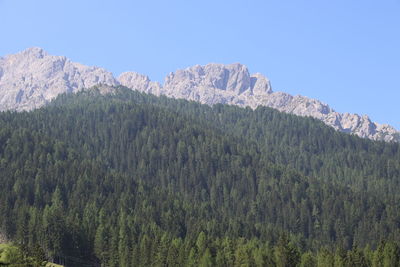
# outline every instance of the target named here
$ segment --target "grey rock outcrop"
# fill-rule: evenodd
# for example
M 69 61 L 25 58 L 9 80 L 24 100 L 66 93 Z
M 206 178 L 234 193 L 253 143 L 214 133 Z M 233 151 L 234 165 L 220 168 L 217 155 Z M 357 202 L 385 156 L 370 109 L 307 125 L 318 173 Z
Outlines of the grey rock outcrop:
M 113 87 L 120 84 L 129 88 L 143 92 L 196 101 L 210 105 L 220 103 L 255 108 L 259 106 L 268 106 L 283 112 L 295 114 L 301 116 L 308 116 L 316 118 L 339 131 L 357 135 L 361 137 L 392 142 L 400 142 L 400 133 L 388 124 L 378 124 L 371 121 L 368 116 L 360 116 L 356 114 L 338 113 L 327 105 L 318 100 L 302 96 L 295 96 L 282 92 L 273 92 L 270 81 L 260 73 L 250 74 L 247 68 L 241 64 L 208 64 L 204 66 L 197 65 L 171 73 L 166 77 L 163 85 L 152 81 L 147 76 L 133 72 L 124 72 L 116 80 L 111 73 L 101 68 L 85 66 L 81 64 L 72 62 L 65 57 L 49 55 L 40 48 L 31 48 L 17 54 L 0 58 L 0 110 L 31 110 L 44 105 L 59 94 L 66 92 L 74 92 L 97 85 L 98 90 L 102 93 L 114 93 Z
M 169 74 L 165 79 L 164 85 L 157 84 L 152 83 L 148 77 L 135 73 L 131 73 L 127 72 L 120 76 L 119 80 L 124 86 L 144 92 L 159 95 L 165 95 L 171 97 L 197 101 L 206 104 L 212 105 L 218 103 L 238 105 L 244 107 L 248 106 L 254 109 L 258 106 L 266 106 L 271 107 L 283 112 L 295 114 L 301 116 L 308 116 L 316 118 L 339 131 L 357 135 L 361 137 L 375 140 L 392 141 L 400 142 L 399 132 L 392 127 L 386 124 L 378 124 L 371 121 L 367 115 L 361 116 L 355 114 L 343 113 L 338 113 L 327 105 L 318 100 L 302 96 L 295 96 L 282 92 L 273 92 L 269 80 L 261 74 L 258 73 L 251 75 L 245 65 L 237 64 L 224 65 L 220 64 L 209 64 L 204 66 L 197 65 L 181 70 Z
M 118 78 L 119 83 L 124 86 L 138 91 L 154 94 L 159 96 L 161 93 L 161 86 L 158 82 L 154 82 L 150 81 L 149 77 L 135 72 L 123 72 Z
M 158 83 L 153 82 L 146 76 L 132 72 L 126 72 L 120 75 L 118 79 L 121 85 L 140 91 L 157 95 L 165 95 L 171 97 L 197 101 L 210 105 L 220 103 L 237 104 L 241 105 L 247 103 L 248 98 L 252 96 L 261 96 L 270 94 L 272 91 L 269 80 L 260 74 L 250 75 L 247 68 L 240 64 L 232 64 L 228 65 L 218 64 L 209 64 L 205 66 L 196 65 L 183 70 L 179 70 L 174 73 L 170 73 L 166 78 L 163 87 Z M 254 107 L 258 106 L 254 103 Z
M 101 68 L 94 67 L 90 67 L 77 63 L 72 62 L 65 57 L 61 56 L 53 56 L 46 53 L 43 49 L 34 47 L 13 55 L 9 55 L 0 59 L 0 110 L 31 110 L 42 106 L 47 103 L 58 95 L 65 92 L 75 92 L 99 84 L 118 85 L 118 83 L 111 73 Z

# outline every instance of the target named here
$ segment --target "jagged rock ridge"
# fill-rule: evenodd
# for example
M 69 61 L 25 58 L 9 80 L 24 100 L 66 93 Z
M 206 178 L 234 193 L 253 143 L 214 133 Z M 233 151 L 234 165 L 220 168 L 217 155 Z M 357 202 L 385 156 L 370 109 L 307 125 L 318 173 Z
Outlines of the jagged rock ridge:
M 367 115 L 361 116 L 355 114 L 343 113 L 339 113 L 320 101 L 302 96 L 293 96 L 283 92 L 273 92 L 271 86 L 270 81 L 265 77 L 258 73 L 251 75 L 246 67 L 238 63 L 229 65 L 215 64 L 210 64 L 203 66 L 197 65 L 183 70 L 179 70 L 174 73 L 170 73 L 166 78 L 163 87 L 158 83 L 151 82 L 147 76 L 142 75 L 132 72 L 123 73 L 118 79 L 122 85 L 137 90 L 158 95 L 164 95 L 175 98 L 180 98 L 197 101 L 210 105 L 218 103 L 230 104 L 255 108 L 260 105 L 274 108 L 286 113 L 290 113 L 302 116 L 310 116 L 321 120 L 328 125 L 340 131 L 355 134 L 361 137 L 368 138 L 375 140 L 394 141 L 400 141 L 399 133 L 392 127 L 386 124 L 378 124 L 371 121 Z
M 88 88 L 98 84 L 118 85 L 118 83 L 111 73 L 103 69 L 95 67 L 90 67 L 77 63 L 72 62 L 65 57 L 48 55 L 43 49 L 34 47 L 13 55 L 9 55 L 0 59 L 0 110 L 29 110 L 40 107 L 47 103 L 58 95 L 65 92 L 76 92 L 84 88 Z
M 400 141 L 400 134 L 392 126 L 378 124 L 371 121 L 368 116 L 360 116 L 356 114 L 338 113 L 320 101 L 302 96 L 293 96 L 283 92 L 273 92 L 270 81 L 260 73 L 250 74 L 246 66 L 237 63 L 228 65 L 216 64 L 198 65 L 171 73 L 166 77 L 163 85 L 152 81 L 147 76 L 133 72 L 124 72 L 116 80 L 111 73 L 101 68 L 85 66 L 81 64 L 72 62 L 64 57 L 49 55 L 40 48 L 31 48 L 17 54 L 0 58 L 0 110 L 30 110 L 44 105 L 59 94 L 66 92 L 74 92 L 100 84 L 104 85 L 98 88 L 106 93 L 113 91 L 109 86 L 121 85 L 147 93 L 197 101 L 210 105 L 218 103 L 230 104 L 255 108 L 260 105 L 275 108 L 283 112 L 291 113 L 302 116 L 309 116 L 319 119 L 338 130 L 344 132 L 375 140 L 394 141 Z

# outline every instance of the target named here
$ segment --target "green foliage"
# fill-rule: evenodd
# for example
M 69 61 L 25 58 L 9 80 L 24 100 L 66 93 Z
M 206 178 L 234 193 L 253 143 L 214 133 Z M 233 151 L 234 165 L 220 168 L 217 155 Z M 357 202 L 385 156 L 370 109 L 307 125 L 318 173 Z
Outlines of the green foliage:
M 294 267 L 298 265 L 300 257 L 300 254 L 297 248 L 291 244 L 290 244 L 289 240 L 286 235 L 282 235 L 278 242 L 277 246 L 275 248 L 275 258 L 276 266 L 279 267 Z
M 0 244 L 0 266 L 21 267 L 42 267 L 47 266 L 48 262 L 46 261 L 44 253 L 40 246 L 37 245 L 30 249 L 22 248 L 18 246 L 10 244 Z
M 310 252 L 306 252 L 301 255 L 300 266 L 301 267 L 316 267 L 317 265 L 314 255 Z
M 380 240 L 400 240 L 400 180 L 400 148 L 398 144 L 375 142 L 336 132 L 317 120 L 285 114 L 263 107 L 254 110 L 222 105 L 207 106 L 192 102 L 151 96 L 120 88 L 116 94 L 103 96 L 94 91 L 60 96 L 50 106 L 27 113 L 4 112 L 0 114 L 0 185 L 0 231 L 26 248 L 43 247 L 46 258 L 70 266 L 299 266 L 390 266 L 399 262 L 399 246 L 394 241 L 378 245 Z M 374 250 L 361 250 L 368 245 Z

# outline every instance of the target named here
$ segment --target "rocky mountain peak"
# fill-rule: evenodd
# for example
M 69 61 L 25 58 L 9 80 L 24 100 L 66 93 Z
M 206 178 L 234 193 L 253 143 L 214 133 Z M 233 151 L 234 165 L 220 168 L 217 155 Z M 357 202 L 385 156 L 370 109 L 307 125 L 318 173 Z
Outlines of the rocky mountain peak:
M 252 92 L 254 95 L 258 95 L 269 94 L 273 92 L 271 84 L 268 78 L 259 73 L 256 73 L 250 76 L 250 85 Z
M 156 95 L 160 95 L 161 85 L 157 82 L 152 82 L 149 78 L 148 76 L 134 72 L 123 72 L 118 78 L 118 80 L 120 84 L 129 88 L 143 92 L 150 93 Z
M 33 47 L 19 53 L 0 58 L 0 110 L 30 110 L 44 105 L 59 94 L 66 92 L 75 92 L 98 85 L 98 90 L 102 93 L 111 93 L 115 91 L 109 86 L 122 85 L 132 89 L 156 95 L 165 95 L 171 97 L 192 100 L 211 105 L 219 103 L 255 108 L 259 106 L 267 106 L 285 112 L 303 116 L 310 116 L 318 119 L 340 131 L 375 140 L 392 141 L 400 141 L 400 133 L 390 126 L 385 124 L 381 125 L 373 122 L 366 115 L 362 116 L 346 113 L 340 114 L 321 101 L 302 96 L 293 96 L 283 92 L 273 92 L 270 81 L 260 73 L 250 74 L 248 68 L 240 63 L 228 64 L 217 64 L 197 65 L 173 72 L 166 76 L 164 85 L 151 81 L 149 77 L 135 72 L 124 72 L 116 80 L 111 73 L 101 68 L 87 66 L 72 62 L 65 57 L 50 55 L 41 48 Z
M 20 56 L 25 56 L 33 58 L 38 58 L 38 59 L 42 58 L 49 55 L 48 54 L 46 51 L 39 47 L 33 47 L 25 50 L 18 54 L 22 55 Z
M 328 125 L 340 131 L 357 135 L 361 137 L 368 138 L 375 140 L 394 141 L 400 141 L 399 134 L 394 128 L 388 125 L 382 125 L 372 122 L 368 116 L 360 116 L 356 114 L 338 113 L 326 104 L 318 100 L 302 96 L 293 96 L 283 92 L 273 92 L 269 79 L 259 73 L 250 74 L 246 66 L 238 63 L 228 65 L 211 63 L 203 66 L 197 65 L 176 71 L 168 74 L 163 85 L 157 84 L 157 86 L 153 85 L 149 77 L 135 73 L 124 73 L 119 78 L 120 83 L 127 87 L 148 93 L 152 93 L 156 95 L 166 95 L 170 97 L 198 101 L 202 103 L 212 105 L 218 103 L 237 105 L 244 107 L 248 106 L 254 108 L 261 106 L 268 106 L 279 110 L 283 112 L 295 114 L 301 116 L 310 116 L 321 120 Z
M 50 55 L 41 48 L 33 47 L 16 54 L 7 56 L 0 60 L 0 110 L 7 110 L 11 109 L 18 110 L 30 110 L 44 105 L 59 94 L 66 92 L 75 92 L 84 88 L 88 88 L 98 84 L 117 85 L 118 83 L 110 72 L 100 68 L 94 67 L 88 67 L 81 64 L 72 62 L 64 56 L 54 56 Z
M 241 94 L 250 87 L 250 75 L 246 66 L 238 63 L 226 65 L 213 63 L 203 66 L 197 65 L 182 70 L 178 70 L 174 73 L 170 73 L 165 80 L 164 87 L 170 88 L 175 87 L 189 86 L 191 87 L 195 86 L 197 87 L 212 88 L 225 91 L 232 92 L 236 94 Z

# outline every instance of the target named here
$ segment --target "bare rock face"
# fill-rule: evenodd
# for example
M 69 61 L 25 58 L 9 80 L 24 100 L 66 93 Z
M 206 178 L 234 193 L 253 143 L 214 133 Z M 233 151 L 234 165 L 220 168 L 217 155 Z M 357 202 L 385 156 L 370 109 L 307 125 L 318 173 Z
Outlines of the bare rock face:
M 220 103 L 255 108 L 259 106 L 268 106 L 283 112 L 295 114 L 301 116 L 308 116 L 316 118 L 339 131 L 357 135 L 364 138 L 394 142 L 400 142 L 400 133 L 390 126 L 385 124 L 381 125 L 371 121 L 368 116 L 360 116 L 356 114 L 339 113 L 320 101 L 302 96 L 293 96 L 283 92 L 273 92 L 269 80 L 263 75 L 258 73 L 251 75 L 246 66 L 238 63 L 226 65 L 220 64 L 208 64 L 204 66 L 197 65 L 171 73 L 166 77 L 163 85 L 151 81 L 147 76 L 133 72 L 124 72 L 116 80 L 111 73 L 101 68 L 85 66 L 81 64 L 72 62 L 64 57 L 49 55 L 40 48 L 30 48 L 20 53 L 0 58 L 0 110 L 30 110 L 42 106 L 61 93 L 68 92 L 74 92 L 97 85 L 97 89 L 102 93 L 112 93 L 116 91 L 110 86 L 122 85 L 135 90 L 156 95 L 165 95 L 171 97 L 197 101 L 209 105 Z
M 254 95 L 258 96 L 259 95 L 263 95 L 272 93 L 272 90 L 270 82 L 266 77 L 259 73 L 256 73 L 250 76 L 251 83 L 250 88 L 251 86 L 251 91 Z
M 117 85 L 118 83 L 111 73 L 101 68 L 85 66 L 81 64 L 72 62 L 65 57 L 48 55 L 45 51 L 39 48 L 31 48 L 17 54 L 6 56 L 0 60 L 0 110 L 31 110 L 44 105 L 59 94 L 66 92 L 76 92 L 84 88 L 88 88 L 98 84 Z
M 161 86 L 158 82 L 154 82 L 150 81 L 149 77 L 135 72 L 123 72 L 118 78 L 119 83 L 124 86 L 141 92 L 150 93 L 159 96 L 161 93 Z
M 264 77 L 260 75 L 250 76 L 247 67 L 238 63 L 228 65 L 216 64 L 210 64 L 203 66 L 197 65 L 183 70 L 179 70 L 175 73 L 171 73 L 166 77 L 164 85 L 164 93 L 172 97 L 185 98 L 198 101 L 205 103 L 209 100 L 213 102 L 208 104 L 220 103 L 219 98 L 227 98 L 224 102 L 228 102 L 229 99 L 245 94 L 253 95 L 253 88 L 258 93 L 261 91 L 268 93 L 270 89 L 269 81 Z
M 175 98 L 179 98 L 196 101 L 207 104 L 227 103 L 232 104 L 237 100 L 240 102 L 250 96 L 268 94 L 272 92 L 269 80 L 260 74 L 250 75 L 247 68 L 240 64 L 232 64 L 228 65 L 216 64 L 209 64 L 204 66 L 197 65 L 183 70 L 179 70 L 174 73 L 170 73 L 166 78 L 163 87 L 158 83 L 151 82 L 147 76 L 142 75 L 132 72 L 127 72 L 120 75 L 118 79 L 121 85 L 144 92 L 159 95 L 164 95 Z
M 382 125 L 372 122 L 368 116 L 362 116 L 346 113 L 342 114 L 335 111 L 327 105 L 318 100 L 309 98 L 302 96 L 293 96 L 283 92 L 273 92 L 269 80 L 261 74 L 258 73 L 251 75 L 246 67 L 240 64 L 232 64 L 228 65 L 216 64 L 209 64 L 204 66 L 197 65 L 171 73 L 165 78 L 165 82 L 163 86 L 157 83 L 157 85 L 152 84 L 147 76 L 134 73 L 125 73 L 120 76 L 119 80 L 121 84 L 133 89 L 148 93 L 152 93 L 156 95 L 165 95 L 171 97 L 197 101 L 206 104 L 211 105 L 219 103 L 238 105 L 244 107 L 248 106 L 254 108 L 261 106 L 266 106 L 271 107 L 283 112 L 295 114 L 301 116 L 308 116 L 316 118 L 339 131 L 357 135 L 361 137 L 375 140 L 392 141 L 400 141 L 399 133 L 392 127 L 388 125 Z

